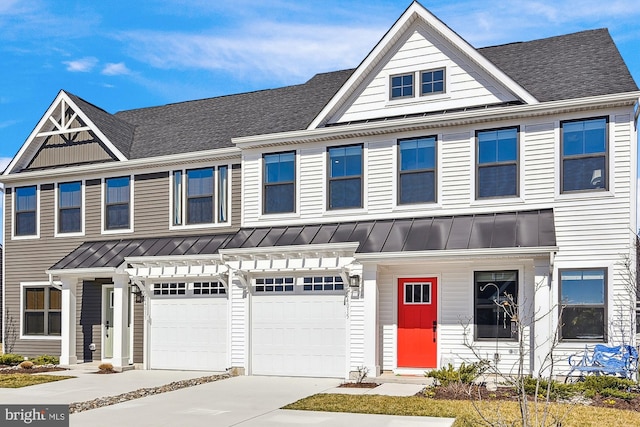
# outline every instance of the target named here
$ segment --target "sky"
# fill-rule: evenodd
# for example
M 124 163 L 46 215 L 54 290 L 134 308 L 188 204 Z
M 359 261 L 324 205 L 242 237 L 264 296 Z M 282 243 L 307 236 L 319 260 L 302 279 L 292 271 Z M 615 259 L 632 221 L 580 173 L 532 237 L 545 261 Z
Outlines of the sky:
M 303 83 L 317 73 L 356 67 L 410 4 L 408 0 L 143 0 L 136 1 L 0 0 L 0 171 L 20 149 L 61 88 L 113 113 L 124 110 Z M 596 28 L 608 28 L 635 80 L 640 84 L 640 10 L 636 0 L 613 0 L 603 3 L 599 0 L 421 0 L 422 4 L 472 45 L 478 47 L 542 38 Z

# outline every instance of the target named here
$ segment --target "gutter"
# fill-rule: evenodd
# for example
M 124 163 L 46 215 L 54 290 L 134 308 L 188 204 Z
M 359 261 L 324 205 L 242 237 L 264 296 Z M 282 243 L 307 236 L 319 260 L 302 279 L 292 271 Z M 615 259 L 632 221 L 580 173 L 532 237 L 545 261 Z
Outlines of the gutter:
M 453 263 L 458 262 L 462 257 L 466 260 L 473 258 L 482 258 L 484 259 L 492 257 L 501 258 L 531 256 L 535 257 L 544 256 L 549 256 L 552 261 L 555 253 L 559 250 L 557 246 L 541 246 L 539 247 L 490 248 L 474 249 L 434 250 L 410 252 L 359 253 L 355 254 L 356 260 L 363 262 L 374 262 L 383 264 L 387 261 L 392 261 L 395 265 L 399 261 L 404 261 L 409 262 L 435 260 L 441 262 L 445 260 Z
M 487 122 L 498 120 L 516 119 L 562 113 L 575 112 L 634 105 L 640 96 L 640 91 L 617 94 L 540 103 L 536 104 L 524 105 L 449 113 L 443 113 L 403 119 L 394 119 L 374 121 L 363 123 L 349 124 L 305 130 L 235 138 L 231 140 L 236 146 L 244 149 L 265 146 L 293 143 L 316 142 L 364 136 L 379 135 L 402 131 L 418 130 Z

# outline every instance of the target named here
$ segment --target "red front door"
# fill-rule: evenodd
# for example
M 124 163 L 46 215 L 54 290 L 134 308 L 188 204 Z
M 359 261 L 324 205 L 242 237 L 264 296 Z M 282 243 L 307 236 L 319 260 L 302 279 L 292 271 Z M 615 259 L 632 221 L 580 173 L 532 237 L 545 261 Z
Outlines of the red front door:
M 437 368 L 437 278 L 431 278 L 402 278 L 398 280 L 398 343 L 397 366 L 401 368 L 405 367 L 416 368 Z

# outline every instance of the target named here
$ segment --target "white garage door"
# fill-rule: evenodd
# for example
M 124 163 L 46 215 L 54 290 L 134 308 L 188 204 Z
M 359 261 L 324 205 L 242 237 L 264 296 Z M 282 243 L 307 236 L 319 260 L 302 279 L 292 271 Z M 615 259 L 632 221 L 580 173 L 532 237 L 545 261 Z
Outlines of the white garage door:
M 258 375 L 312 376 L 321 377 L 344 377 L 346 368 L 346 309 L 344 305 L 344 294 L 333 292 L 328 293 L 312 292 L 304 293 L 303 287 L 295 286 L 295 290 L 278 292 L 255 292 L 252 296 L 252 373 Z
M 149 364 L 152 369 L 211 370 L 216 371 L 222 371 L 228 368 L 227 346 L 228 336 L 228 305 L 226 295 L 195 295 L 191 290 L 183 295 L 153 296 L 150 302 L 151 321 L 149 331 Z

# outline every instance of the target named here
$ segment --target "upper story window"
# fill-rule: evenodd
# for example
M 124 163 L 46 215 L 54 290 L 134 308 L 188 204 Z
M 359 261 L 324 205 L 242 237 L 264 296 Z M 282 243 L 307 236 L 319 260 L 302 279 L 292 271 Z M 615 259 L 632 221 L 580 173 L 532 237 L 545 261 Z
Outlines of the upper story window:
M 518 294 L 518 271 L 481 271 L 474 274 L 474 285 L 475 301 L 474 305 L 476 334 L 476 339 L 513 339 L 517 337 L 517 331 L 511 320 L 517 314 Z
M 518 128 L 477 131 L 476 198 L 490 198 L 514 196 L 518 196 L 518 169 Z
M 116 230 L 129 229 L 131 222 L 130 200 L 131 196 L 130 185 L 130 177 L 126 176 L 124 177 L 109 178 L 105 179 L 105 213 L 104 222 L 106 230 Z
M 35 236 L 37 233 L 37 186 L 29 186 L 27 187 L 19 187 L 15 189 L 15 217 L 14 236 Z
M 42 287 L 24 287 L 23 300 L 23 335 L 52 336 L 57 336 L 61 335 L 61 291 L 50 286 Z
M 445 68 L 437 68 L 439 69 L 425 70 L 394 75 L 389 77 L 389 96 L 390 100 L 395 100 L 411 98 L 418 96 L 427 96 L 439 94 L 444 94 L 446 91 L 446 75 Z
M 608 188 L 607 158 L 608 145 L 607 140 L 607 118 L 597 118 L 584 120 L 561 122 L 561 172 L 562 192 L 601 190 Z
M 391 77 L 391 99 L 405 98 L 414 96 L 414 76 L 413 72 L 408 74 L 397 75 Z
M 81 232 L 82 228 L 82 185 L 80 181 L 75 182 L 62 183 L 58 185 L 58 233 L 66 233 Z
M 287 152 L 285 153 L 265 154 L 263 158 L 264 163 L 263 190 L 263 214 L 295 212 L 295 152 Z
M 607 268 L 595 268 L 593 269 L 560 270 L 560 295 L 561 317 L 560 321 L 561 327 L 560 333 L 563 340 L 586 340 L 605 341 L 606 337 L 606 291 L 607 287 L 606 278 Z
M 398 204 L 405 204 L 435 202 L 436 198 L 436 137 L 423 137 L 421 138 L 406 139 L 398 141 L 399 153 L 399 175 Z
M 435 70 L 425 71 L 421 72 L 421 95 L 429 95 L 433 94 L 444 93 L 445 89 L 445 76 L 444 69 L 439 69 Z
M 198 225 L 228 222 L 228 166 L 224 166 L 195 169 L 183 171 L 174 171 L 172 176 L 173 196 L 172 222 L 173 226 L 190 225 Z
M 328 209 L 362 208 L 362 196 L 363 145 L 355 145 L 353 146 L 334 147 L 328 149 L 329 165 L 328 194 Z

